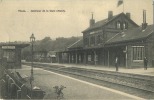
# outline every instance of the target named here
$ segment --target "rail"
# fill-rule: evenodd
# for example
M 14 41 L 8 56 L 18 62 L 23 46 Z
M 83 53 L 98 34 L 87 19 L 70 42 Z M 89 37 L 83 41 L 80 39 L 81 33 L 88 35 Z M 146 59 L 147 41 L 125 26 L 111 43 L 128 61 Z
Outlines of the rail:
M 154 94 L 154 77 L 150 76 L 146 76 L 133 74 L 125 73 L 114 72 L 98 70 L 88 69 L 82 68 L 70 67 L 66 67 L 54 65 L 55 66 L 44 64 L 34 64 L 35 67 L 39 67 L 44 69 L 46 70 L 50 70 L 59 73 L 72 75 L 77 78 L 79 78 L 75 76 L 83 77 L 89 79 L 96 80 L 94 81 L 99 81 L 98 85 L 99 84 L 103 84 L 101 83 L 106 82 L 105 86 L 111 86 L 108 84 L 112 84 L 114 89 L 115 88 L 117 84 L 118 87 L 123 87 L 123 89 L 129 88 L 128 89 L 128 90 L 130 89 L 139 91 L 144 92 L 139 96 L 143 96 L 144 93 L 149 93 L 146 95 L 150 95 L 153 96 Z M 127 93 L 127 90 L 123 90 L 126 91 Z

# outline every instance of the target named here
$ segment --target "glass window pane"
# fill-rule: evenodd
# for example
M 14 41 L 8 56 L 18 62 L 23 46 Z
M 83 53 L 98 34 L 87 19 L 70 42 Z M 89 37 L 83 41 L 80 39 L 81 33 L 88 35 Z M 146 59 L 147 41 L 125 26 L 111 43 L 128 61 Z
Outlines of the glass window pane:
M 138 50 L 138 60 L 141 60 L 141 55 L 140 57 L 141 53 L 141 47 L 139 47 Z
M 135 46 L 135 60 L 137 60 L 137 48 Z
M 134 46 L 133 49 L 133 60 L 135 60 L 135 55 Z
M 141 57 L 140 60 L 142 60 L 142 55 L 143 49 L 142 51 L 143 47 L 141 47 L 141 52 L 140 53 Z
M 142 61 L 144 58 L 144 46 L 142 49 Z
M 133 60 L 143 60 L 144 58 L 144 47 L 133 47 Z

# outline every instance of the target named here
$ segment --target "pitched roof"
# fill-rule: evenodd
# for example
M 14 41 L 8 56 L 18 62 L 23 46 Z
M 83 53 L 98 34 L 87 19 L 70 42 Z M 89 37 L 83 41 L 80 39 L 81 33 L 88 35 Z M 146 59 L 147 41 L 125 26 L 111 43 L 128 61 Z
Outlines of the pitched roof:
M 77 48 L 82 48 L 83 46 L 83 38 L 80 39 L 74 43 L 67 47 L 68 49 Z
M 30 45 L 28 42 L 2 42 L 1 41 L 0 46 L 17 46 L 23 48 Z
M 93 25 L 84 30 L 83 32 L 85 32 L 89 30 L 90 30 L 101 27 L 101 26 L 105 25 L 108 21 L 108 19 L 105 19 L 97 22 Z
M 148 25 L 146 29 L 144 30 L 143 31 L 141 26 L 136 28 L 131 28 L 133 29 L 126 30 L 123 32 L 118 33 L 105 42 L 105 46 L 106 45 L 117 43 L 128 42 L 140 39 L 142 39 L 146 38 L 153 33 L 153 28 L 154 26 L 152 25 Z M 81 39 L 79 40 L 68 47 L 68 49 L 79 48 L 83 48 L 83 39 Z
M 121 14 L 115 15 L 110 19 L 107 18 L 103 20 L 97 22 L 93 25 L 89 27 L 82 32 L 83 33 L 87 31 L 89 31 L 93 29 L 99 28 L 104 26 L 113 20 L 121 15 L 127 16 L 123 13 L 119 13 Z M 138 26 L 135 22 L 128 18 L 131 22 Z
M 106 42 L 106 44 L 116 43 L 123 42 L 131 41 L 139 39 L 142 39 L 147 37 L 151 34 L 153 33 L 153 25 L 148 25 L 150 26 L 146 26 L 148 27 L 144 30 L 143 31 L 141 26 L 139 27 L 127 30 L 123 31 L 125 32 L 118 33 Z

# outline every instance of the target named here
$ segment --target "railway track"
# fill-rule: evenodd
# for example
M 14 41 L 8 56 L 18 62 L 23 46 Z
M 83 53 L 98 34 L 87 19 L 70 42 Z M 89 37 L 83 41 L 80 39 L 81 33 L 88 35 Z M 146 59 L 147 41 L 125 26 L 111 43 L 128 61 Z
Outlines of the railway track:
M 39 64 L 34 64 L 35 67 L 43 68 L 43 69 L 52 71 L 58 73 L 59 73 L 70 76 L 76 78 L 86 81 L 96 84 L 104 86 L 111 88 L 128 93 L 134 95 L 147 99 L 154 99 L 154 77 L 150 76 L 138 75 L 134 74 L 130 74 L 114 72 L 98 70 L 88 69 L 83 68 L 69 67 L 59 66 L 55 65 Z

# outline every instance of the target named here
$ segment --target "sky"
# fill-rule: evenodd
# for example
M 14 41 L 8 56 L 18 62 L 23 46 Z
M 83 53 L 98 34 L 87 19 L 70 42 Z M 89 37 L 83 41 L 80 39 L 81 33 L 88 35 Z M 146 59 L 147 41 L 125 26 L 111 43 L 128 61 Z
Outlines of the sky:
M 36 40 L 40 40 L 44 38 L 45 37 L 51 37 L 51 39 L 54 39 L 58 37 L 63 37 L 82 36 L 82 31 L 89 27 L 89 21 L 91 18 L 91 14 L 93 11 L 95 21 L 103 20 L 103 19 L 107 18 L 108 14 L 108 11 L 113 11 L 113 15 L 119 14 L 119 13 L 123 12 L 123 5 L 117 7 L 117 4 L 118 0 L 1 0 L 0 3 L 0 42 L 19 41 L 29 41 L 29 38 L 33 32 L 34 36 L 35 35 Z M 153 1 L 151 0 L 124 0 L 124 13 L 129 12 L 131 13 L 131 19 L 137 23 L 139 25 L 141 25 L 142 21 L 143 9 L 145 9 L 147 14 L 146 16 L 148 25 L 152 24 L 153 22 L 153 4 L 152 6 Z

